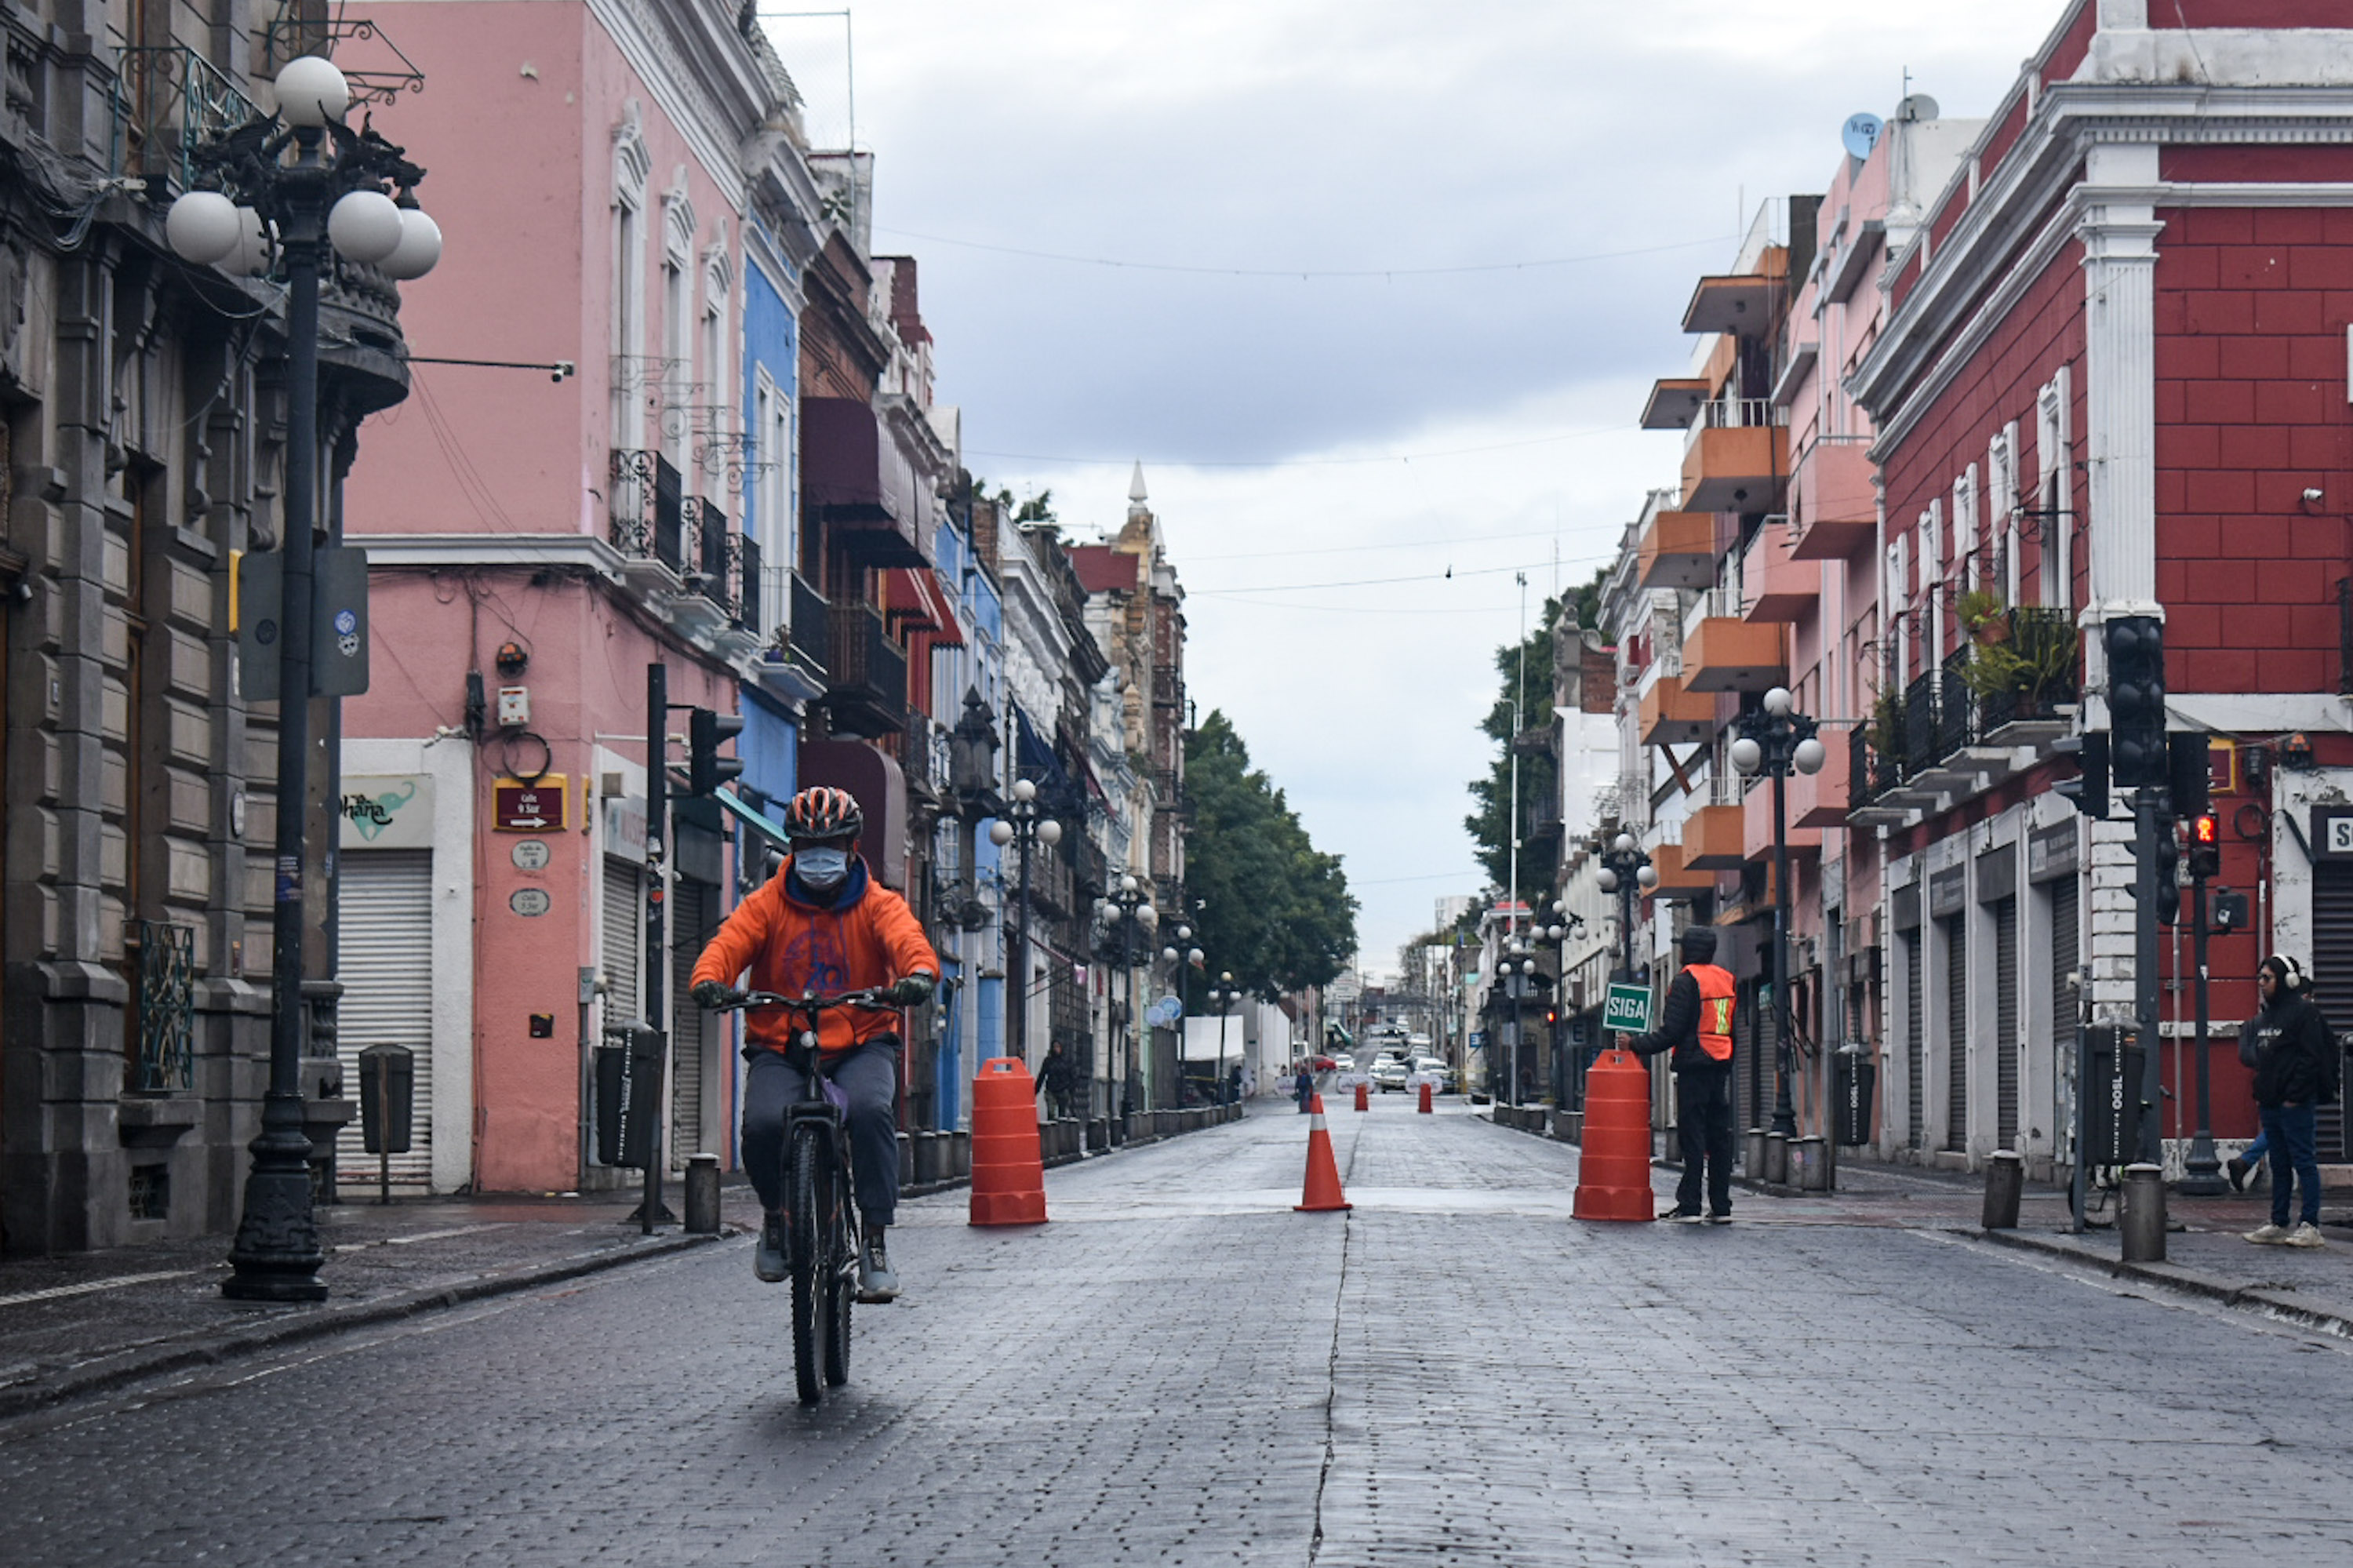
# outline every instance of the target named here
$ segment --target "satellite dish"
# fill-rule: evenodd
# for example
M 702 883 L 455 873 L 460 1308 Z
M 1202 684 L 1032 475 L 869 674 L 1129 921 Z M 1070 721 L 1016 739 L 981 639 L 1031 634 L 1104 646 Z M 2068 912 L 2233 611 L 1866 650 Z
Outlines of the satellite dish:
M 1885 122 L 1875 114 L 1863 111 L 1850 116 L 1841 127 L 1841 140 L 1846 151 L 1858 161 L 1867 159 L 1883 131 Z
M 1150 1026 L 1162 1028 L 1172 1027 L 1183 1015 L 1183 1005 L 1177 997 L 1165 995 L 1146 1008 L 1145 1020 Z
M 1940 105 L 1933 97 L 1924 93 L 1907 95 L 1899 106 L 1898 117 L 1908 122 L 1934 121 L 1940 118 Z

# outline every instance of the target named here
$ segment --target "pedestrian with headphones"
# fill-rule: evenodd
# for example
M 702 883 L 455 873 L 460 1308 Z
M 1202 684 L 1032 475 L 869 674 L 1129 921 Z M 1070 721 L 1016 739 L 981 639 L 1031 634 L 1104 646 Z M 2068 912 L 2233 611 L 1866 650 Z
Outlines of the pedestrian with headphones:
M 2319 1230 L 2320 1186 L 2316 1150 L 2317 1106 L 2336 1101 L 2338 1090 L 2338 1052 L 2333 1033 L 2309 994 L 2311 981 L 2295 959 L 2276 954 L 2264 959 L 2256 976 L 2263 1008 L 2242 1027 L 2239 1046 L 2242 1062 L 2254 1070 L 2253 1091 L 2269 1160 L 2272 1192 L 2272 1221 L 2244 1236 L 2252 1244 L 2316 1247 L 2326 1245 Z M 2296 1224 L 2290 1225 L 2292 1196 L 2301 1198 Z

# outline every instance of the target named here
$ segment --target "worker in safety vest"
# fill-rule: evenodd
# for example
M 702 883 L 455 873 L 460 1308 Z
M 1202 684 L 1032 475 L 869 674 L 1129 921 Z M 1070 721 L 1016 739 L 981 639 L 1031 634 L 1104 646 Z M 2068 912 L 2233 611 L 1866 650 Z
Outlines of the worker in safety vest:
M 1675 1206 L 1660 1217 L 1687 1224 L 1726 1224 L 1730 1218 L 1730 1169 L 1734 1148 L 1732 1059 L 1736 984 L 1729 971 L 1714 963 L 1718 933 L 1710 926 L 1686 927 L 1678 942 L 1685 965 L 1671 984 L 1656 1030 L 1639 1038 L 1619 1033 L 1617 1044 L 1646 1057 L 1672 1050 L 1671 1065 L 1676 1076 L 1683 1171 Z M 1704 1171 L 1708 1210 L 1701 1212 Z

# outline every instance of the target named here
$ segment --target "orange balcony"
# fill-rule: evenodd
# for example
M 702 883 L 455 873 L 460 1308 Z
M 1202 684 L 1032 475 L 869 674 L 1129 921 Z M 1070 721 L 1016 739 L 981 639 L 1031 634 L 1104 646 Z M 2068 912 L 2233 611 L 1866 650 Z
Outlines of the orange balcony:
M 1686 819 L 1682 834 L 1682 863 L 1694 870 L 1738 870 L 1746 860 L 1743 805 L 1726 804 L 1698 808 Z
M 1772 801 L 1774 789 L 1768 778 L 1748 790 L 1742 803 L 1745 859 L 1770 863 L 1774 842 Z M 1814 786 L 1822 775 L 1808 776 L 1793 773 L 1786 787 L 1788 819 L 1787 840 L 1790 854 L 1820 856 L 1821 849 L 1821 829 L 1799 827 L 1799 785 Z M 1842 814 L 1837 821 L 1843 826 Z
M 1822 437 L 1798 456 L 1789 487 L 1789 514 L 1799 539 L 1792 556 L 1799 561 L 1842 559 L 1874 542 L 1876 532 L 1875 470 L 1868 456 L 1868 437 Z
M 1683 464 L 1684 504 L 1694 511 L 1753 514 L 1780 510 L 1788 475 L 1788 430 L 1785 425 L 1759 422 L 1706 424 L 1694 430 Z M 1710 410 L 1726 407 L 1711 403 Z
M 1641 569 L 1639 586 L 1643 588 L 1704 588 L 1714 585 L 1716 567 L 1715 519 L 1710 513 L 1695 511 L 1662 512 L 1656 513 L 1637 545 Z
M 1643 429 L 1687 429 L 1709 397 L 1710 382 L 1700 378 L 1662 378 L 1656 382 L 1645 404 L 1640 423 Z
M 1749 337 L 1760 336 L 1776 330 L 1780 313 L 1776 303 L 1786 303 L 1787 248 L 1767 247 L 1750 273 L 1702 276 L 1685 310 L 1683 325 L 1686 334 L 1725 334 Z
M 1816 829 L 1846 827 L 1848 811 L 1852 801 L 1851 769 L 1856 753 L 1848 729 L 1824 726 L 1820 735 L 1826 751 L 1824 767 L 1815 775 L 1793 774 L 1788 789 L 1788 819 L 1792 828 Z
M 1796 621 L 1812 613 L 1818 602 L 1821 568 L 1818 563 L 1794 560 L 1792 529 L 1785 520 L 1768 517 L 1753 540 L 1743 561 L 1742 585 L 1746 602 L 1743 611 L 1744 619 L 1753 623 Z
M 1687 691 L 1683 679 L 1662 675 L 1641 699 L 1639 717 L 1642 745 L 1667 746 L 1697 744 L 1712 736 L 1716 727 L 1716 702 L 1711 694 Z
M 1651 891 L 1651 896 L 1675 896 L 1715 892 L 1715 874 L 1690 866 L 1686 862 L 1683 846 L 1662 843 L 1651 851 L 1651 863 L 1659 880 Z
M 1735 618 L 1713 616 L 1702 620 L 1684 641 L 1683 652 L 1683 683 L 1688 690 L 1700 693 L 1766 691 L 1787 681 L 1787 665 L 1780 626 L 1767 622 L 1754 623 Z

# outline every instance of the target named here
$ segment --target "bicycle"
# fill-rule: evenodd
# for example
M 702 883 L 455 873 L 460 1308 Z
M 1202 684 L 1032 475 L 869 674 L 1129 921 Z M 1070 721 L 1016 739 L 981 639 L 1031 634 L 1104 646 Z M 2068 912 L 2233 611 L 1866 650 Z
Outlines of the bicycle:
M 848 1097 L 822 1069 L 817 1046 L 819 1016 L 826 1011 L 847 1006 L 888 1009 L 893 1006 L 883 990 L 871 989 L 829 995 L 810 992 L 798 997 L 757 991 L 736 991 L 714 1012 L 775 1007 L 801 1014 L 802 1022 L 785 1055 L 805 1075 L 803 1095 L 786 1108 L 786 1130 L 784 1157 L 793 1348 L 798 1396 L 804 1405 L 819 1402 L 826 1387 L 838 1388 L 848 1382 L 853 1303 L 857 1297 L 857 1269 L 864 1241 L 855 1202 L 847 1119 Z

